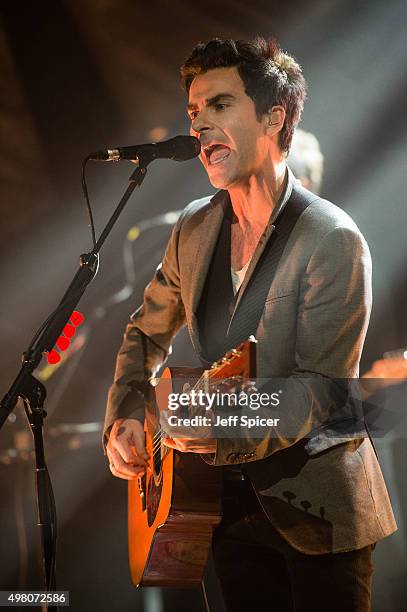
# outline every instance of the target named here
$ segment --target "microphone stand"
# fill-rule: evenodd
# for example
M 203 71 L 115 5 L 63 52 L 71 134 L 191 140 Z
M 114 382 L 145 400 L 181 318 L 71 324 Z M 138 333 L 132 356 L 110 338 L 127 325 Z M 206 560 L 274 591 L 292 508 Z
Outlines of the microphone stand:
M 55 572 L 56 552 L 56 514 L 51 482 L 45 460 L 43 440 L 43 421 L 46 416 L 44 405 L 46 394 L 46 387 L 32 375 L 38 366 L 44 353 L 52 349 L 85 291 L 87 286 L 97 273 L 99 258 L 98 254 L 107 237 L 136 187 L 141 186 L 147 171 L 147 165 L 153 159 L 149 158 L 141 160 L 141 155 L 137 161 L 138 165 L 130 177 L 128 187 L 91 252 L 80 255 L 80 266 L 54 313 L 47 319 L 38 340 L 32 343 L 27 351 L 23 353 L 23 361 L 20 371 L 0 403 L 0 429 L 13 410 L 19 398 L 23 400 L 26 413 L 34 440 L 36 470 L 36 492 L 38 523 L 41 533 L 44 579 L 46 591 L 54 591 L 56 586 Z M 45 610 L 57 610 L 56 606 L 45 605 Z

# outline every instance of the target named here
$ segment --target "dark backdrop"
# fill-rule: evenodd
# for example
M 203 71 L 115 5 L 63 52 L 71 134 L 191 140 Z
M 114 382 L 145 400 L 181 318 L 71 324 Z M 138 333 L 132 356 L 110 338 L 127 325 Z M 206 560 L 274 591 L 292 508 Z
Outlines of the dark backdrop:
M 371 248 L 374 267 L 374 309 L 363 358 L 362 371 L 385 351 L 406 345 L 405 233 L 407 213 L 404 179 L 406 170 L 407 6 L 404 0 L 292 0 L 283 2 L 230 0 L 220 2 L 93 0 L 24 2 L 16 0 L 0 4 L 0 64 L 2 91 L 0 102 L 1 249 L 1 304 L 0 331 L 3 349 L 0 370 L 1 393 L 5 392 L 19 368 L 20 356 L 35 330 L 58 301 L 76 269 L 80 253 L 91 249 L 90 233 L 80 185 L 80 161 L 88 152 L 103 147 L 157 140 L 188 131 L 184 95 L 179 86 L 178 69 L 194 43 L 216 36 L 240 38 L 272 34 L 301 62 L 310 89 L 301 127 L 316 134 L 325 158 L 323 195 L 348 211 L 358 223 Z M 57 371 L 41 370 L 48 379 L 47 447 L 60 521 L 58 580 L 60 588 L 70 589 L 73 610 L 200 610 L 199 596 L 175 591 L 141 593 L 131 588 L 126 556 L 126 485 L 109 477 L 97 430 L 103 417 L 106 391 L 111 381 L 115 355 L 126 320 L 141 300 L 142 291 L 161 255 L 170 225 L 146 230 L 132 246 L 126 238 L 129 229 L 147 219 L 180 208 L 195 197 L 213 192 L 197 160 L 183 164 L 161 161 L 152 165 L 141 191 L 134 195 L 102 251 L 100 271 L 80 306 L 87 319 L 85 345 Z M 41 587 L 35 517 L 29 434 L 23 413 L 18 409 L 15 423 L 8 423 L 1 433 L 1 588 Z M 406 570 L 405 538 L 406 488 L 402 478 L 406 455 L 406 439 L 394 432 L 378 445 L 401 531 L 377 547 L 374 611 L 401 610 Z M 126 163 L 90 166 L 88 175 L 97 228 L 99 233 L 123 190 L 132 167 Z M 176 364 L 194 361 L 185 336 L 175 342 Z M 133 275 L 136 279 L 129 298 L 118 293 Z M 94 423 L 78 433 L 60 426 Z M 132 264 L 124 265 L 124 247 L 132 254 Z

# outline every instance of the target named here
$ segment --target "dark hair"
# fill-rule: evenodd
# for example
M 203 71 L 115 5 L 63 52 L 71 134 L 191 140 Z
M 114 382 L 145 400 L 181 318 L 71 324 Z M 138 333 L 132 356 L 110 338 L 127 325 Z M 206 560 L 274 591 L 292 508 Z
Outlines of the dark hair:
M 279 135 L 279 144 L 282 151 L 289 152 L 294 129 L 299 122 L 306 94 L 306 82 L 302 74 L 301 68 L 295 59 L 281 50 L 276 40 L 272 38 L 268 41 L 261 37 L 257 37 L 252 41 L 212 39 L 207 43 L 200 43 L 196 45 L 181 68 L 181 78 L 183 87 L 188 93 L 194 77 L 215 68 L 236 66 L 245 88 L 245 92 L 254 102 L 258 120 L 275 105 L 282 105 L 287 113 L 284 125 Z

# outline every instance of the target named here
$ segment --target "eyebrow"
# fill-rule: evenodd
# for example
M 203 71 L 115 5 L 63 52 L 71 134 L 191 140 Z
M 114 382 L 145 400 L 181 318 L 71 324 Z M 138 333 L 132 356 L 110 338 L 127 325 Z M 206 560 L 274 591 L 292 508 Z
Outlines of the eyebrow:
M 237 98 L 231 94 L 227 93 L 220 93 L 210 98 L 205 100 L 206 106 L 210 107 L 216 105 L 221 100 L 234 100 Z M 197 105 L 193 103 L 189 103 L 187 107 L 188 112 L 189 111 L 195 109 Z

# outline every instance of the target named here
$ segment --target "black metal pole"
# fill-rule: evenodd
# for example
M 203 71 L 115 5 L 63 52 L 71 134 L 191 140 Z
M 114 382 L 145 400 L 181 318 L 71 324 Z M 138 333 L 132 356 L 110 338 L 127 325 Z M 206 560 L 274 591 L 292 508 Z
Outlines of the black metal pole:
M 141 185 L 146 174 L 146 164 L 135 169 L 129 180 L 129 185 L 92 251 L 80 257 L 80 266 L 58 306 L 46 321 L 38 338 L 34 339 L 23 356 L 23 362 L 20 371 L 0 403 L 0 429 L 21 397 L 23 401 L 34 439 L 36 470 L 36 491 L 38 518 L 41 535 L 45 587 L 48 592 L 56 589 L 56 531 L 57 527 L 56 512 L 51 483 L 45 460 L 43 438 L 43 423 L 46 413 L 43 407 L 46 396 L 46 390 L 43 384 L 34 377 L 33 373 L 39 364 L 45 352 L 52 349 L 87 287 L 96 274 L 98 265 L 98 253 L 135 188 Z M 45 604 L 45 610 L 57 610 L 56 606 Z

